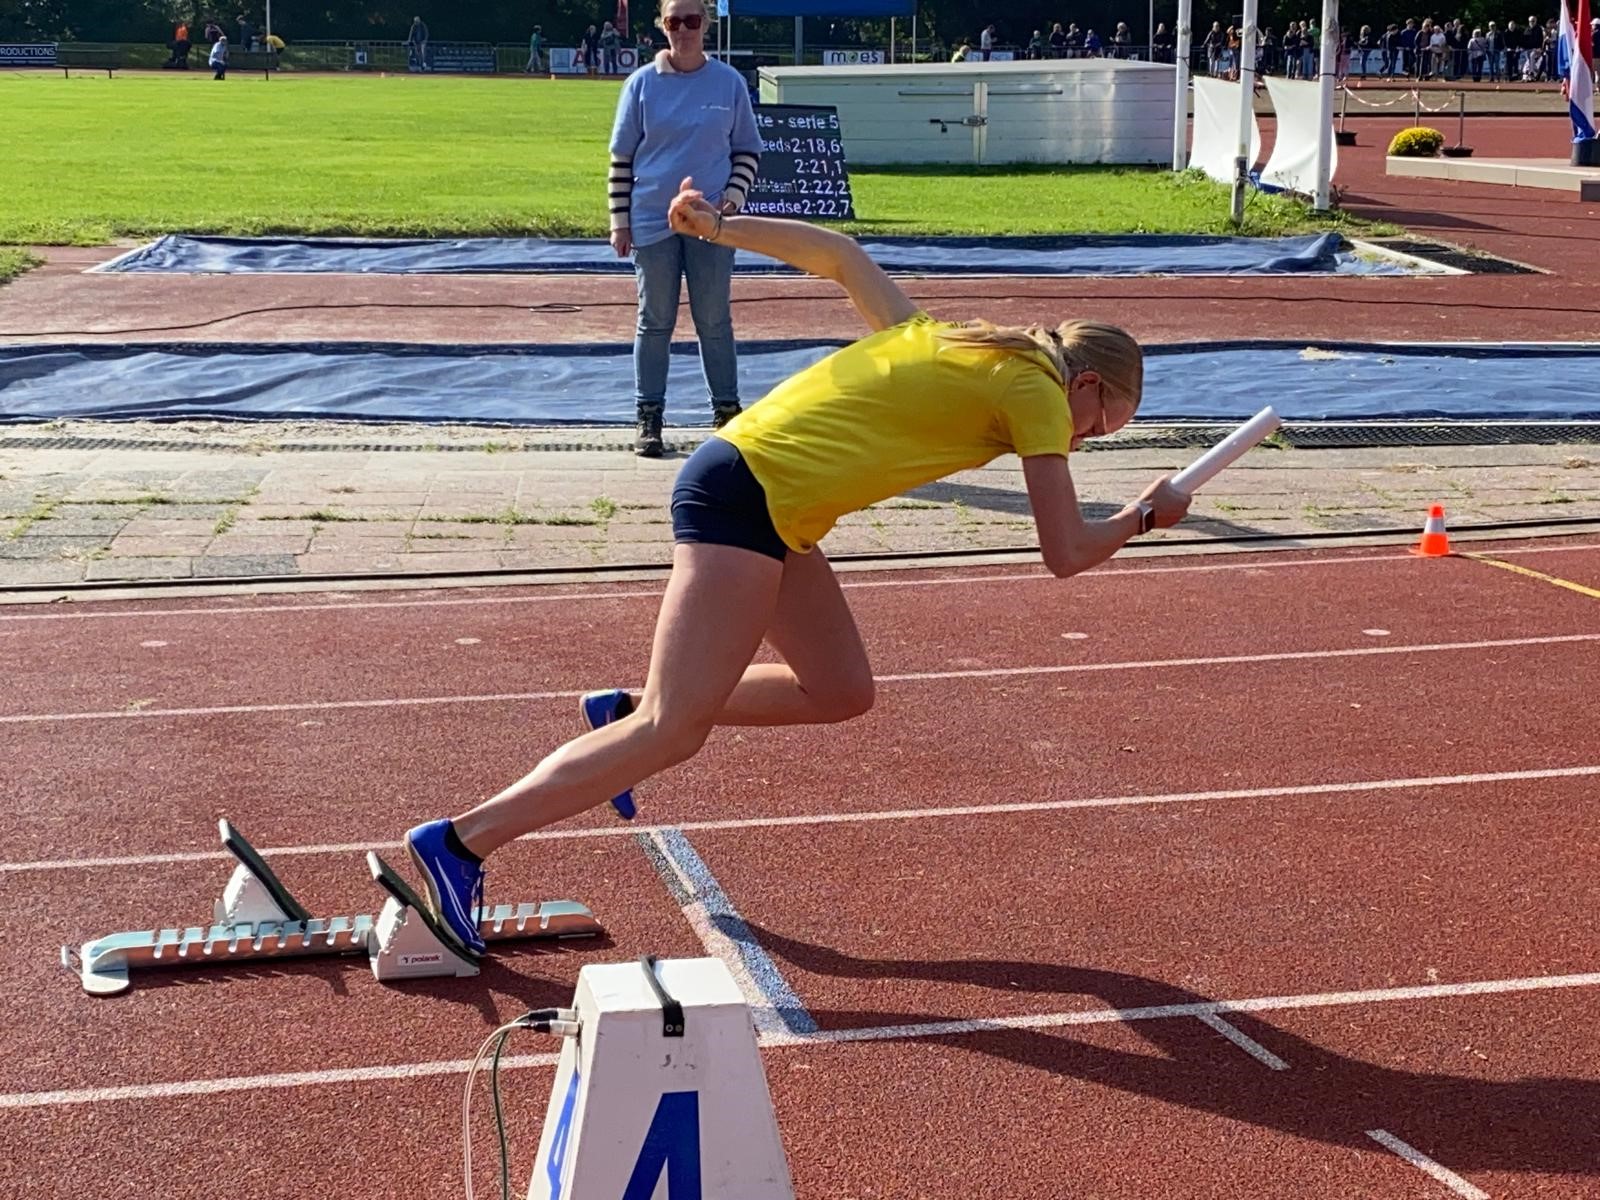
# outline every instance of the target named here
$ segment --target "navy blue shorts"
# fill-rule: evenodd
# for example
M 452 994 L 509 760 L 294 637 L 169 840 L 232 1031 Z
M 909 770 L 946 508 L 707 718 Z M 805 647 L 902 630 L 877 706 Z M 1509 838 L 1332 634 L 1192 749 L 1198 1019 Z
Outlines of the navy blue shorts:
M 788 552 L 770 517 L 764 490 L 737 449 L 732 443 L 713 435 L 693 452 L 679 473 L 671 497 L 671 512 L 675 541 L 724 545 L 749 550 L 783 562 Z

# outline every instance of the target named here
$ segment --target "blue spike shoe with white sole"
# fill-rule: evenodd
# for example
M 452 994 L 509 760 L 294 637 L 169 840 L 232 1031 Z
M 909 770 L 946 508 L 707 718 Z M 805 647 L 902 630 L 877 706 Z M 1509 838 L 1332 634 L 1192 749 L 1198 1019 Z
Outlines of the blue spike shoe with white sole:
M 449 820 L 443 819 L 419 825 L 405 835 L 405 845 L 422 876 L 435 916 L 473 953 L 480 956 L 486 954 L 486 945 L 481 936 L 476 915 L 483 905 L 484 875 L 483 865 L 463 858 L 448 848 L 445 835 L 451 824 Z
M 584 726 L 592 731 L 633 713 L 633 706 L 627 691 L 620 689 L 589 692 L 580 699 L 580 711 Z M 637 814 L 631 788 L 612 798 L 611 803 L 620 816 L 626 820 L 633 820 Z

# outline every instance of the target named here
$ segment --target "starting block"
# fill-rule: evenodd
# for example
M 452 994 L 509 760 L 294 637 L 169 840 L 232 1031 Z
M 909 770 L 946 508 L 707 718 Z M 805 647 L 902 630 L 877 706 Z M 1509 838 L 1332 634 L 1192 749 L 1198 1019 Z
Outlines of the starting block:
M 78 950 L 62 947 L 61 963 L 79 976 L 85 991 L 97 995 L 117 994 L 129 989 L 131 969 L 219 965 L 266 959 L 367 953 L 377 980 L 478 975 L 480 961 L 447 929 L 441 926 L 409 886 L 374 852 L 366 859 L 373 879 L 388 895 L 379 914 L 314 918 L 292 895 L 252 845 L 224 819 L 218 823 L 223 846 L 239 861 L 215 906 L 212 925 L 118 933 L 87 942 Z M 482 907 L 475 912 L 485 942 L 521 938 L 558 939 L 599 935 L 603 929 L 587 907 L 569 900 Z
M 660 961 L 648 956 L 632 964 L 588 964 L 580 970 L 575 1002 L 576 1032 L 564 1037 L 527 1200 L 585 1200 L 594 1196 L 631 1200 L 795 1200 L 793 1188 L 749 1007 L 726 964 L 718 958 Z

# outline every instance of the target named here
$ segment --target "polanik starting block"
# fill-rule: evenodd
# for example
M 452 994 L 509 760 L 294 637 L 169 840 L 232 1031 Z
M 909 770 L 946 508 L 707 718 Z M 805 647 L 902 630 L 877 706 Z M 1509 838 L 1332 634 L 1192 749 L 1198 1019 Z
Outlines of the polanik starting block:
M 478 975 L 479 962 L 450 931 L 440 925 L 403 879 L 373 851 L 366 858 L 373 880 L 388 894 L 379 914 L 314 918 L 291 894 L 261 856 L 225 819 L 218 823 L 223 846 L 239 861 L 215 906 L 212 925 L 117 933 L 60 951 L 63 964 L 79 976 L 85 991 L 97 995 L 117 994 L 130 988 L 132 969 L 218 965 L 257 960 L 367 953 L 374 976 L 381 981 L 425 977 Z M 569 900 L 478 908 L 475 912 L 484 941 L 597 936 L 603 929 L 587 907 Z

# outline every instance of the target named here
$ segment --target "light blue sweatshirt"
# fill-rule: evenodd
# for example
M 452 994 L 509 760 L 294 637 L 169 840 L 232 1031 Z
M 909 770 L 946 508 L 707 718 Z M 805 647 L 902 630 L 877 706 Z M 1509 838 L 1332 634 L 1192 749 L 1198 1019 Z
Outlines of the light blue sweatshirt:
M 620 96 L 611 140 L 610 203 L 612 229 L 630 227 L 634 245 L 650 245 L 671 236 L 666 213 L 684 177 L 690 176 L 713 205 L 729 198 L 741 207 L 758 166 L 761 143 L 745 80 L 735 69 L 714 58 L 690 73 L 673 70 L 664 52 L 628 77 Z

